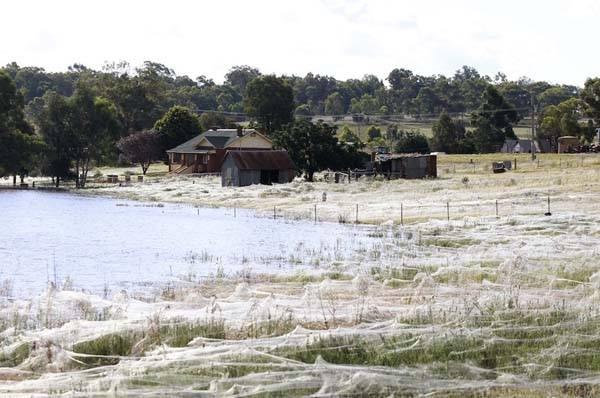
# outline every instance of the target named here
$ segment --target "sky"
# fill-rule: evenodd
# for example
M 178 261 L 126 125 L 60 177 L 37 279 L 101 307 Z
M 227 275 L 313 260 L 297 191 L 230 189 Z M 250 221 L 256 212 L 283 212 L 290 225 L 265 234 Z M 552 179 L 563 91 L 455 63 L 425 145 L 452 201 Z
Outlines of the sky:
M 500 70 L 513 80 L 524 76 L 538 80 L 582 86 L 586 78 L 600 76 L 600 53 L 597 49 L 597 41 L 600 36 L 600 3 L 596 0 L 518 0 L 489 1 L 479 0 L 304 0 L 300 1 L 242 0 L 185 1 L 125 0 L 80 1 L 62 0 L 20 0 L 3 3 L 0 30 L 0 66 L 14 61 L 23 66 L 38 66 L 50 71 L 65 71 L 70 64 L 79 63 L 97 69 L 107 62 L 128 61 L 134 68 L 147 60 L 163 63 L 180 75 L 195 77 L 203 75 L 222 83 L 225 74 L 233 65 L 250 65 L 265 73 L 304 75 L 309 72 L 333 76 L 339 79 L 358 78 L 372 73 L 384 80 L 393 68 L 405 68 L 422 75 L 444 74 L 451 75 L 464 64 L 492 77 Z

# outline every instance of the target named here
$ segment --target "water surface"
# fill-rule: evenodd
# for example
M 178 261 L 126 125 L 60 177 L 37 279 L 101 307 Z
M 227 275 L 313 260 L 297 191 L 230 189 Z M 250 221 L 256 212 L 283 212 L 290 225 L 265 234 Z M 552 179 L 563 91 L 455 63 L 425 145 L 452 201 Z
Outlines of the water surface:
M 0 230 L 0 282 L 8 280 L 12 283 L 14 294 L 21 297 L 39 294 L 49 282 L 62 283 L 67 277 L 73 281 L 75 287 L 98 293 L 106 289 L 139 287 L 144 284 L 174 280 L 191 280 L 222 272 L 229 274 L 237 272 L 288 273 L 305 268 L 312 269 L 321 268 L 328 263 L 347 259 L 353 250 L 369 244 L 368 229 L 329 223 L 295 222 L 256 217 L 252 212 L 238 210 L 236 219 L 230 209 L 195 208 L 191 206 L 135 202 L 96 197 L 86 197 L 70 194 L 33 191 L 0 191 L 0 206 L 3 221 Z

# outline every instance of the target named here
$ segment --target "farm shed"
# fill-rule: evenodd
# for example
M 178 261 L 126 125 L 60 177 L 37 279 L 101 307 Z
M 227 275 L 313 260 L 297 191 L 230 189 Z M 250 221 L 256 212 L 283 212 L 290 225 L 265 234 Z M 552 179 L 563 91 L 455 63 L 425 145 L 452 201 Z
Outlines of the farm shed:
M 222 186 L 246 186 L 254 184 L 259 184 L 270 185 L 273 183 L 287 183 L 293 180 L 295 173 L 295 166 L 286 150 L 258 151 L 249 151 L 228 151 L 224 159 L 221 170 Z
M 375 167 L 378 174 L 382 174 L 392 178 L 402 178 L 411 179 L 431 177 L 437 177 L 437 156 L 429 154 L 422 155 L 416 154 L 409 155 L 405 154 L 377 154 L 375 157 Z
M 580 145 L 580 142 L 578 138 L 574 136 L 562 136 L 557 139 L 558 143 L 558 153 L 567 153 L 571 152 Z

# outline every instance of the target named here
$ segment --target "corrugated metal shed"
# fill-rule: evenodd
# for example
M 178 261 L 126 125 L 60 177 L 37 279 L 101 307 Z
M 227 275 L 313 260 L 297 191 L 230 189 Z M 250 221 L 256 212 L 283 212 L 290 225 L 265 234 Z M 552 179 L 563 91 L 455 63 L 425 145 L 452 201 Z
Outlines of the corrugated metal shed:
M 294 169 L 295 165 L 286 150 L 274 150 L 272 151 L 228 151 L 226 156 L 231 156 L 238 169 L 243 170 L 269 170 L 290 169 Z
M 221 170 L 222 186 L 245 186 L 255 184 L 259 184 L 286 183 L 292 181 L 295 175 L 295 166 L 286 150 L 275 150 L 273 151 L 228 151 L 224 159 Z
M 580 145 L 580 142 L 578 138 L 574 136 L 562 136 L 557 138 L 558 144 L 558 153 L 567 153 L 571 151 L 576 147 Z
M 416 178 L 437 177 L 437 159 L 436 155 L 427 154 L 423 155 L 419 154 L 377 154 L 375 157 L 375 164 L 377 173 L 388 176 L 390 178 L 404 178 L 411 179 Z

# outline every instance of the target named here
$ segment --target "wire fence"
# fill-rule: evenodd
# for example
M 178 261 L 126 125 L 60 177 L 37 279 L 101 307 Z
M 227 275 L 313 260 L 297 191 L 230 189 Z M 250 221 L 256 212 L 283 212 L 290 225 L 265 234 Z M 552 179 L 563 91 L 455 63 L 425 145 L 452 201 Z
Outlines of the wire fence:
M 336 222 L 342 224 L 376 224 L 390 220 L 399 225 L 407 225 L 436 220 L 449 222 L 461 220 L 468 218 L 497 218 L 520 216 L 549 217 L 555 212 L 560 213 L 562 207 L 565 212 L 573 210 L 560 205 L 565 201 L 575 201 L 572 197 L 561 196 L 539 195 L 529 198 L 507 199 L 492 199 L 472 201 L 442 201 L 435 203 L 422 204 L 411 202 L 399 202 L 391 204 L 341 203 L 329 203 L 325 201 L 304 206 L 286 205 L 274 205 L 270 211 L 262 210 L 257 215 L 281 221 L 309 221 L 315 224 L 325 222 Z M 239 211 L 242 207 L 235 205 L 227 211 L 228 216 L 237 217 L 241 215 Z

